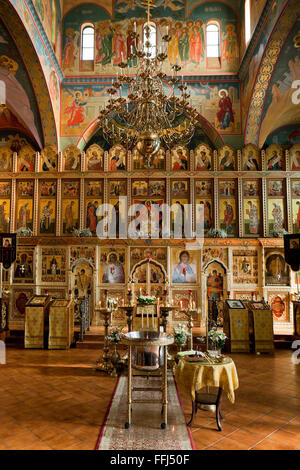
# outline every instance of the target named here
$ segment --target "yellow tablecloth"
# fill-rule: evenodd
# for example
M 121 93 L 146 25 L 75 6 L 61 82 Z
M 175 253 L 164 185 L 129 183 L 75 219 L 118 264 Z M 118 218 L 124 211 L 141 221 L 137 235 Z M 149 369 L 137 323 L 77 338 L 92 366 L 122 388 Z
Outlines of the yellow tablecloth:
M 190 363 L 182 359 L 179 362 L 175 372 L 175 378 L 178 385 L 191 395 L 192 401 L 195 401 L 195 391 L 207 386 L 220 387 L 226 392 L 230 402 L 234 403 L 235 399 L 234 391 L 239 387 L 238 377 L 235 365 L 231 358 L 226 358 L 226 362 L 222 363 L 212 364 L 206 363 L 202 364 L 196 363 Z

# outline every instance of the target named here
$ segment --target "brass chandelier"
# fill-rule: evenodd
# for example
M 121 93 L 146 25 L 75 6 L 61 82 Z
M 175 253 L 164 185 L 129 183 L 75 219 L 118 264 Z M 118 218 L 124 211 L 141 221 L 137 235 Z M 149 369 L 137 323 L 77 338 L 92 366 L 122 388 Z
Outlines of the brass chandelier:
M 135 63 L 136 73 L 133 77 L 124 71 L 128 67 L 122 53 L 122 61 L 119 65 L 120 70 L 108 91 L 110 96 L 107 106 L 102 110 L 98 118 L 99 124 L 102 130 L 104 138 L 111 144 L 120 143 L 130 150 L 136 145 L 138 150 L 142 155 L 150 157 L 157 153 L 162 142 L 169 148 L 177 144 L 187 145 L 194 134 L 199 117 L 197 111 L 189 106 L 190 95 L 183 80 L 177 73 L 182 69 L 178 64 L 172 65 L 172 76 L 168 77 L 163 71 L 163 64 L 167 57 L 167 44 L 172 38 L 168 33 L 168 26 L 166 29 L 166 33 L 162 38 L 163 43 L 155 57 L 152 58 L 150 36 L 151 32 L 150 15 L 150 7 L 154 5 L 148 0 L 147 4 L 148 12 L 147 22 L 144 28 L 145 43 L 143 47 L 140 40 L 137 47 L 138 37 L 135 24 L 130 36 L 135 42 L 135 47 L 131 49 L 128 60 Z M 165 86 L 169 86 L 172 91 L 168 97 L 165 91 Z M 127 88 L 127 100 L 122 94 L 123 88 Z M 175 96 L 175 87 L 180 91 L 179 96 Z

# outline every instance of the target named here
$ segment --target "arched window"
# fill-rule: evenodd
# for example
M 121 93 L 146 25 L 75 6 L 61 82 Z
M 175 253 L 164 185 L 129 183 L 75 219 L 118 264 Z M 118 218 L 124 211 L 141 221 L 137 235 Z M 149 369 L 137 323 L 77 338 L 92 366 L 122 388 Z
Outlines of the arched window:
M 157 31 L 155 23 L 151 22 L 147 23 L 144 24 L 143 29 L 143 46 L 144 52 L 149 53 L 151 54 L 150 58 L 155 58 L 156 56 L 157 40 Z M 146 34 L 147 34 L 148 31 L 151 35 L 147 38 Z M 147 48 L 147 43 L 149 43 L 149 45 Z
M 57 14 L 55 0 L 53 0 L 51 4 L 51 42 L 54 50 L 55 50 L 56 44 L 57 25 Z
M 83 61 L 87 60 L 89 61 L 93 61 L 94 59 L 94 27 L 91 23 L 87 23 L 83 25 L 82 24 L 81 33 L 81 60 Z
M 245 0 L 245 39 L 246 45 L 248 44 L 251 38 L 251 9 L 250 0 Z
M 207 24 L 206 31 L 206 52 L 207 58 L 219 58 L 220 56 L 220 28 L 217 22 L 211 22 Z

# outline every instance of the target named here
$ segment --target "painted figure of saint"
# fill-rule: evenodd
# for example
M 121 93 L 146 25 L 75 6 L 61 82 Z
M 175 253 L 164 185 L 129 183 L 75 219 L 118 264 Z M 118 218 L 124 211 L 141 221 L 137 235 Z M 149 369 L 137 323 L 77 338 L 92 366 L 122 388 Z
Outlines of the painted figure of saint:
M 200 63 L 201 56 L 202 56 L 204 51 L 202 38 L 200 30 L 200 28 L 196 26 L 194 26 L 192 35 L 190 37 L 190 57 L 192 62 L 198 64 Z
M 103 275 L 103 283 L 124 283 L 125 281 L 125 275 L 124 270 L 122 265 L 118 260 L 117 256 L 115 253 L 111 253 L 109 256 L 108 260 L 108 264 L 104 274 Z
M 24 156 L 23 154 L 20 158 L 20 171 L 25 172 L 33 172 L 34 170 L 34 166 L 33 157 L 31 156 L 27 153 L 26 152 Z
M 231 233 L 233 230 L 232 224 L 234 216 L 233 206 L 225 201 L 224 220 L 224 221 L 226 228 L 227 233 Z
M 133 67 L 137 65 L 137 57 L 133 58 L 130 58 L 131 55 L 135 55 L 137 51 L 136 45 L 137 45 L 139 40 L 139 36 L 136 38 L 132 37 L 133 29 L 132 25 L 128 27 L 127 34 L 127 63 L 128 67 Z
M 226 25 L 226 32 L 224 38 L 225 38 L 223 44 L 222 56 L 223 60 L 226 60 L 228 64 L 231 64 L 235 62 L 238 56 L 238 44 L 237 35 L 235 31 L 235 27 L 233 24 L 230 24 Z
M 6 217 L 5 210 L 7 203 L 6 201 L 2 201 L 4 202 L 0 203 L 0 231 L 3 232 L 7 232 L 8 230 L 9 221 Z
M 292 170 L 299 171 L 300 171 L 300 152 L 298 149 L 292 157 Z
M 172 274 L 172 282 L 175 283 L 195 283 L 196 281 L 196 270 L 194 264 L 190 264 L 190 256 L 189 252 L 185 250 L 180 253 L 179 258 L 179 262 L 175 267 Z
M 169 41 L 168 46 L 168 57 L 170 64 L 171 65 L 175 65 L 178 60 L 179 55 L 178 36 L 174 33 L 176 33 L 174 28 L 173 27 L 170 31 L 171 40 Z
M 258 232 L 259 223 L 258 216 L 258 210 L 256 206 L 252 201 L 248 201 L 249 209 L 246 210 L 246 212 L 249 216 L 249 232 L 252 234 L 257 234 Z
M 257 171 L 259 170 L 258 163 L 253 151 L 251 150 L 250 150 L 248 155 L 246 156 L 243 168 L 244 171 Z
M 207 156 L 205 151 L 201 151 L 199 156 L 197 156 L 196 170 L 210 170 L 211 168 L 211 163 L 209 157 Z
M 20 257 L 20 261 L 18 263 L 17 261 L 17 266 L 14 275 L 15 278 L 31 278 L 32 273 L 32 269 L 31 264 L 28 260 L 28 257 L 26 253 L 22 253 Z
M 218 274 L 216 269 L 214 269 L 209 275 L 207 279 L 207 294 L 209 299 L 220 300 L 222 295 L 223 295 L 223 277 L 219 274 Z
M 113 33 L 110 27 L 104 27 L 103 30 L 102 47 L 100 51 L 100 53 L 102 56 L 101 64 L 104 66 L 111 63 L 112 58 L 113 54 Z
M 276 170 L 281 170 L 283 169 L 283 165 L 282 158 L 275 150 L 272 153 L 272 154 L 271 158 L 268 159 L 268 163 L 267 167 L 268 169 L 273 171 Z
M 273 229 L 276 230 L 282 230 L 283 226 L 283 215 L 281 207 L 278 204 L 274 203 L 273 204 L 274 207 L 272 211 L 273 221 Z
M 78 292 L 78 297 L 87 297 L 89 293 L 89 291 L 91 284 L 91 277 L 90 275 L 86 273 L 86 270 L 82 268 L 78 273 L 76 276 Z
M 65 231 L 68 232 L 72 232 L 75 227 L 75 219 L 73 211 L 73 208 L 76 202 L 72 201 L 66 206 L 65 211 Z
M 220 170 L 227 171 L 235 170 L 234 169 L 235 164 L 234 161 L 234 157 L 232 153 L 228 150 L 226 150 L 224 156 L 221 160 L 220 165 Z
M 185 27 L 180 33 L 178 39 L 178 46 L 180 58 L 182 63 L 184 64 L 188 62 L 190 58 L 190 45 L 189 41 L 188 28 Z
M 65 108 L 64 114 L 69 114 L 69 118 L 67 122 L 67 127 L 76 127 L 80 125 L 84 120 L 85 119 L 84 106 L 86 105 L 86 101 L 82 101 L 81 97 L 82 95 L 80 91 L 76 91 L 73 95 L 72 91 L 71 93 L 74 97 L 73 101 L 70 105 Z
M 126 45 L 126 41 L 121 29 L 121 25 L 117 24 L 115 27 L 115 34 L 113 40 L 113 50 L 114 54 L 113 65 L 118 65 L 123 62 L 125 62 L 125 60 L 127 56 Z
M 74 35 L 74 30 L 70 28 L 69 27 L 66 31 L 66 41 L 63 56 L 63 67 L 67 69 L 73 69 L 74 67 L 75 52 Z
M 48 201 L 46 205 L 43 208 L 41 216 L 40 225 L 40 229 L 41 233 L 49 233 L 49 232 L 51 225 L 51 217 L 53 213 L 53 209 L 51 208 L 52 202 L 53 201 Z
M 96 215 L 98 207 L 98 202 L 96 201 L 93 202 L 91 201 L 88 202 L 87 211 L 87 226 L 92 233 L 95 233 L 96 231 L 97 221 L 97 217 Z
M 19 210 L 18 217 L 18 228 L 26 228 L 30 219 L 30 211 L 28 205 L 29 207 L 29 202 L 25 202 L 20 208 Z
M 227 90 L 223 89 L 224 90 L 220 90 L 219 94 L 220 98 L 219 103 L 219 110 L 217 113 L 217 117 L 220 127 L 224 130 L 228 128 L 232 123 L 233 125 L 235 121 L 234 118 L 234 113 L 231 100 L 228 94 Z

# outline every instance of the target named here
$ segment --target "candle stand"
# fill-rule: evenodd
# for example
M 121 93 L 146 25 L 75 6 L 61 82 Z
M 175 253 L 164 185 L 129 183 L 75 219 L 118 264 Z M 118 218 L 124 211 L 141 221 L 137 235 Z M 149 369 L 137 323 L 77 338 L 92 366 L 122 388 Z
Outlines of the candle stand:
M 103 355 L 96 361 L 96 365 L 95 370 L 102 372 L 109 373 L 111 373 L 112 369 L 112 365 L 110 359 L 109 350 L 108 329 L 110 325 L 110 323 L 111 311 L 107 308 L 101 308 L 99 309 L 100 313 L 100 319 L 101 317 L 101 313 L 103 313 L 104 319 L 104 342 Z

